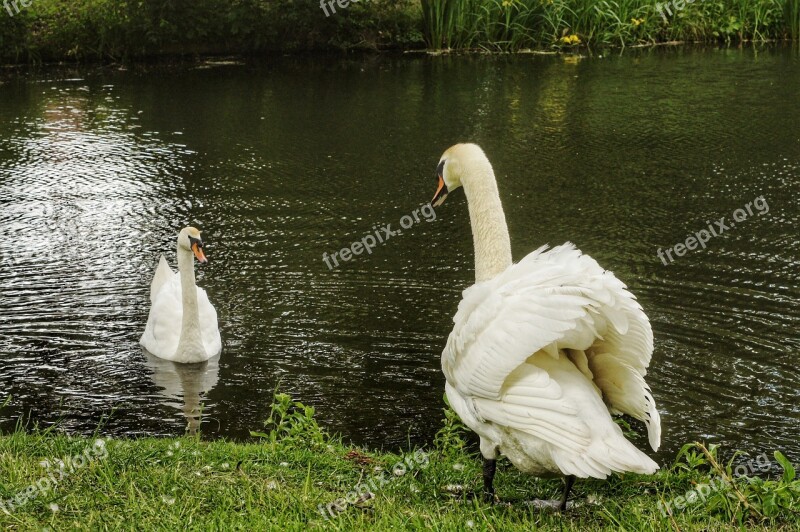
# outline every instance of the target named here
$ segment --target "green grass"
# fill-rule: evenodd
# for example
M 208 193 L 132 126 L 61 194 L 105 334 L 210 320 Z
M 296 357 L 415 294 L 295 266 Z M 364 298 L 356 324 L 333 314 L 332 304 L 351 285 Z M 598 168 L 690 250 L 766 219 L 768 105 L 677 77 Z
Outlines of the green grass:
M 432 48 L 481 48 L 498 51 L 511 51 L 525 48 L 568 47 L 583 43 L 593 46 L 625 46 L 680 41 L 734 43 L 732 42 L 798 39 L 798 15 L 800 0 L 677 0 L 682 8 L 675 8 L 673 1 L 641 0 L 422 0 L 428 46 Z M 656 10 L 656 3 L 671 5 L 669 10 Z M 574 35 L 579 39 L 564 39 Z
M 464 495 L 480 488 L 480 460 L 463 441 L 463 429 L 450 411 L 434 445 L 424 456 L 414 449 L 402 454 L 372 451 L 351 446 L 325 434 L 314 421 L 313 410 L 279 394 L 265 428 L 252 442 L 204 441 L 195 438 L 108 440 L 104 448 L 94 446 L 94 439 L 70 437 L 53 431 L 18 431 L 0 437 L 0 499 L 8 500 L 60 466 L 41 464 L 64 459 L 67 472 L 71 469 L 69 457 L 93 448 L 90 461 L 64 476 L 55 488 L 35 495 L 30 502 L 8 514 L 0 510 L 0 529 L 19 530 L 216 530 L 302 530 L 311 529 L 352 530 L 532 530 L 729 530 L 731 526 L 764 530 L 798 530 L 800 519 L 796 509 L 800 503 L 800 484 L 792 475 L 788 463 L 782 477 L 770 479 L 741 478 L 701 500 L 665 516 L 658 508 L 659 501 L 669 501 L 711 481 L 714 475 L 733 475 L 718 457 L 719 449 L 688 445 L 673 465 L 652 476 L 625 475 L 612 477 L 609 481 L 585 480 L 577 482 L 574 497 L 579 504 L 564 515 L 523 504 L 528 498 L 557 498 L 562 486 L 561 480 L 540 480 L 519 473 L 507 463 L 500 463 L 496 483 L 501 503 L 490 505 Z M 318 507 L 339 500 L 334 517 L 324 518 Z M 369 491 L 375 496 L 358 496 Z

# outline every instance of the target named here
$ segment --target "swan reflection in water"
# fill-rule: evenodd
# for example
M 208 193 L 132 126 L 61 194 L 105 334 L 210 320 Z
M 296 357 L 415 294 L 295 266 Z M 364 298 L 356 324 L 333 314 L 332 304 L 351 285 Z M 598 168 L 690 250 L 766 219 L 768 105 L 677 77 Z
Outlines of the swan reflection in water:
M 145 359 L 145 365 L 152 370 L 152 378 L 157 387 L 161 388 L 160 393 L 169 400 L 165 403 L 183 412 L 187 420 L 187 434 L 196 435 L 200 428 L 202 411 L 201 404 L 203 397 L 217 385 L 219 378 L 219 362 L 220 356 L 216 356 L 204 362 L 193 364 L 181 364 L 159 358 L 142 349 Z

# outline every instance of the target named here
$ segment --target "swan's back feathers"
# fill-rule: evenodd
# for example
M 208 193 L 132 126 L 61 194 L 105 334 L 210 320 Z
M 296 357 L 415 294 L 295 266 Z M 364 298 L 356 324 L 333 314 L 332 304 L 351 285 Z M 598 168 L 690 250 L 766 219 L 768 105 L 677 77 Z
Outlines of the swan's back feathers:
M 182 362 L 176 359 L 178 347 L 180 342 L 183 311 L 182 289 L 180 275 L 172 270 L 162 254 L 151 285 L 151 307 L 144 333 L 140 339 L 140 344 L 150 353 L 161 359 Z M 197 292 L 199 327 L 202 342 L 207 358 L 215 356 L 221 352 L 222 346 L 216 311 L 203 288 L 195 287 Z
M 653 337 L 649 321 L 634 297 L 613 274 L 602 269 L 591 257 L 583 255 L 571 242 L 549 250 L 544 245 L 493 279 L 466 289 L 454 320 L 455 325 L 442 356 L 443 369 L 449 384 L 462 396 L 473 400 L 479 416 L 497 416 L 494 422 L 514 424 L 515 419 L 535 432 L 536 420 L 526 419 L 534 407 L 518 399 L 526 394 L 519 391 L 519 373 L 528 371 L 526 362 L 540 350 L 556 362 L 566 356 L 602 395 L 602 399 L 612 413 L 626 413 L 646 423 L 651 446 L 656 450 L 660 442 L 660 422 L 654 399 L 644 380 L 653 350 Z M 554 416 L 545 431 L 557 426 L 570 431 L 575 438 L 582 438 L 577 418 L 568 424 L 569 413 L 550 409 Z M 542 394 L 553 390 L 552 385 L 528 375 L 525 380 L 529 397 L 526 401 L 544 401 Z M 498 411 L 495 403 L 504 403 L 503 411 Z M 536 390 L 535 382 L 545 387 Z
M 156 298 L 152 305 L 145 330 L 140 340 L 141 344 L 152 354 L 162 359 L 174 361 L 180 340 L 182 319 L 183 315 L 182 290 L 179 274 L 173 274 L 171 278 L 160 287 Z M 205 290 L 200 287 L 195 287 L 198 299 L 199 327 L 202 343 L 208 358 L 218 355 L 222 349 L 221 337 L 218 327 L 217 312 L 211 303 Z
M 156 302 L 157 296 L 166 283 L 173 279 L 176 274 L 169 266 L 164 256 L 162 254 L 153 279 L 151 283 L 151 292 L 150 294 L 151 304 Z

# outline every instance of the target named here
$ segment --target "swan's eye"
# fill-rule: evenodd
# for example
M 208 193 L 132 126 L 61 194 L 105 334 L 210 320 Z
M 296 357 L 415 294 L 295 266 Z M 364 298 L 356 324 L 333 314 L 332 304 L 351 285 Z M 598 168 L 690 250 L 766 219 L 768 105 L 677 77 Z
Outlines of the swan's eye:
M 204 245 L 203 243 L 200 239 L 189 236 L 190 245 L 193 249 L 195 245 L 196 246 L 201 249 L 205 246 Z

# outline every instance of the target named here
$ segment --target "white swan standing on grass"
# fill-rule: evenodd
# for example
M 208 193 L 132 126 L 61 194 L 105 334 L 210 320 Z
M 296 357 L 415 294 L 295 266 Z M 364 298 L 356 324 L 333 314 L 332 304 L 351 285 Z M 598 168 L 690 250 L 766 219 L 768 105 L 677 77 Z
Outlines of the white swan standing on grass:
M 194 257 L 201 263 L 206 263 L 200 231 L 192 227 L 186 227 L 178 235 L 177 246 L 178 273 L 173 272 L 162 255 L 151 285 L 151 307 L 145 331 L 139 343 L 151 354 L 163 359 L 181 363 L 196 363 L 203 362 L 219 354 L 222 348 L 221 338 L 217 322 L 217 315 L 204 290 L 196 286 L 194 271 Z
M 565 475 L 566 485 L 559 506 L 563 511 L 575 477 L 605 478 L 612 472 L 654 473 L 659 466 L 627 440 L 610 415 L 624 413 L 646 423 L 650 446 L 656 451 L 660 444 L 660 418 L 651 392 L 644 379 L 653 349 L 653 337 L 648 319 L 624 284 L 569 243 L 550 249 L 545 245 L 513 265 L 510 240 L 493 170 L 482 149 L 474 144 L 458 144 L 445 151 L 437 168 L 438 188 L 431 204 L 438 208 L 451 191 L 463 186 L 467 198 L 474 242 L 476 284 L 465 290 L 454 319 L 455 324 L 441 357 L 448 400 L 463 422 L 480 436 L 485 498 L 494 500 L 493 482 L 498 454 L 504 454 L 518 470 L 538 476 Z

